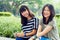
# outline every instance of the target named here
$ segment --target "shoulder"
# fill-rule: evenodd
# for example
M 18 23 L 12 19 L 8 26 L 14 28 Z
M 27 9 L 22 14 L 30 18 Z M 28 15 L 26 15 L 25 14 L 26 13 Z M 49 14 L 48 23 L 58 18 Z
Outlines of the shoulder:
M 56 28 L 56 21 L 53 17 L 53 20 L 49 22 L 49 24 L 47 25 L 54 27 L 52 28 Z
M 43 22 L 43 18 L 39 18 L 39 24 L 42 24 Z
M 52 21 L 49 22 L 49 24 L 56 24 L 56 19 L 54 18 L 53 17 Z
M 43 21 L 43 18 L 39 18 L 39 21 Z
M 36 21 L 39 21 L 39 18 L 36 17 L 32 18 Z
M 37 17 L 33 17 L 33 19 L 39 19 Z

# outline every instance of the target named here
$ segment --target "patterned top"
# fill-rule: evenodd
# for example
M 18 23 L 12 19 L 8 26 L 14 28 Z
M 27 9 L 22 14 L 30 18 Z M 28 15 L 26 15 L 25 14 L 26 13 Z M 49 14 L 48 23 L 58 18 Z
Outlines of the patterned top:
M 32 18 L 31 20 L 28 20 L 28 22 L 26 26 L 22 26 L 22 28 L 23 32 L 28 33 L 32 31 L 34 29 L 38 30 L 36 29 L 38 29 L 38 23 L 39 25 L 38 21 L 39 22 L 38 18 L 34 18 L 36 17 Z M 26 38 L 30 38 L 28 37 L 23 37 Z
M 53 27 L 52 30 L 45 35 L 43 36 L 50 38 L 52 40 L 59 40 L 58 29 L 57 31 L 56 23 L 54 19 L 46 25 L 44 23 L 43 25 L 43 20 L 42 19 L 38 21 L 40 21 L 40 23 L 41 27 L 42 25 L 42 32 L 47 25 L 48 25 L 52 27 Z

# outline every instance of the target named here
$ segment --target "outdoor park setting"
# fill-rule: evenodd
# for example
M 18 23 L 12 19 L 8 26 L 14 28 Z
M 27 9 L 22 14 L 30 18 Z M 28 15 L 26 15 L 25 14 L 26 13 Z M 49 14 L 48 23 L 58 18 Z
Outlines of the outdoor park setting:
M 17 32 L 21 32 L 21 19 L 19 11 L 19 7 L 20 9 L 21 5 L 25 5 L 28 6 L 28 7 L 33 13 L 36 17 L 40 19 L 41 17 L 42 9 L 45 4 L 52 4 L 54 6 L 55 12 L 56 13 L 54 18 L 56 19 L 56 25 L 58 29 L 59 35 L 60 37 L 60 0 L 0 0 L 0 40 L 15 40 L 14 33 Z

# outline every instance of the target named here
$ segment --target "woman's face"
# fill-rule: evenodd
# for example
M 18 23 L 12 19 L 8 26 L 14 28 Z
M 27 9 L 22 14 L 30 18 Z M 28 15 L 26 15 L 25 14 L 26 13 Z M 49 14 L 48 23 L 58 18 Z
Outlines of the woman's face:
M 27 18 L 29 15 L 29 14 L 28 10 L 27 10 L 23 12 L 22 15 L 23 16 Z
M 50 16 L 50 11 L 48 7 L 45 7 L 45 8 L 43 12 L 44 17 L 47 18 Z

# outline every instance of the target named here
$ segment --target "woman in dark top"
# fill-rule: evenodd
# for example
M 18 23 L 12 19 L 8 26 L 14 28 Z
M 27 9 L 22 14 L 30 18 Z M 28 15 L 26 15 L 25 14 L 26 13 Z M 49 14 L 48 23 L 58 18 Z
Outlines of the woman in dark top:
M 21 32 L 17 33 L 15 33 L 16 39 L 17 40 L 27 40 L 32 36 L 36 34 L 38 26 L 38 19 L 34 17 L 34 16 L 30 11 L 27 6 L 24 5 L 23 4 L 19 10 L 21 18 L 22 30 L 24 32 L 19 33 Z

